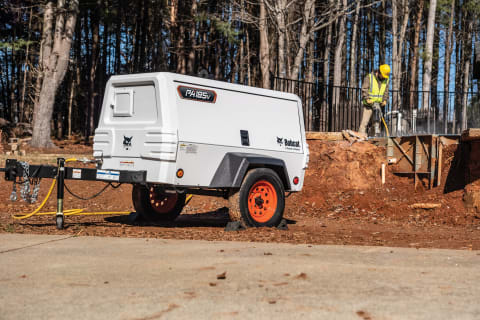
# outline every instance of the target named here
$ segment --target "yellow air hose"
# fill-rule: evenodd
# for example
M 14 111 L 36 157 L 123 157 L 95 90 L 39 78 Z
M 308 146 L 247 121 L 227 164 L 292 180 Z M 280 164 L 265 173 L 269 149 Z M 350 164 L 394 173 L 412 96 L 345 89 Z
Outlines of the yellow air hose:
M 12 215 L 12 218 L 19 220 L 27 219 L 35 215 L 54 215 L 58 212 L 54 211 L 48 212 L 39 212 L 44 206 L 48 200 L 51 195 L 53 190 L 56 183 L 56 178 L 54 178 L 48 192 L 46 196 L 42 202 L 35 210 L 30 213 L 26 214 L 18 214 Z M 64 211 L 64 216 L 77 215 L 114 215 L 112 214 L 126 215 L 130 214 L 130 211 L 120 211 L 98 212 L 84 212 L 83 209 L 69 209 Z M 188 195 L 185 204 L 186 206 L 193 196 L 192 195 Z M 78 161 L 75 158 L 65 159 L 65 163 L 66 162 Z
M 387 138 L 389 137 L 389 132 L 388 127 L 382 114 L 382 121 L 384 125 L 386 130 Z

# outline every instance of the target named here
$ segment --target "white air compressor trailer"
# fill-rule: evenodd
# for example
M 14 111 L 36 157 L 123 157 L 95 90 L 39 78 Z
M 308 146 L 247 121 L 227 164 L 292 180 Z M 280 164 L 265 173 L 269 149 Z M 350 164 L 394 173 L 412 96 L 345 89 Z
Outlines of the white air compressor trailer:
M 243 220 L 248 226 L 276 226 L 282 220 L 285 202 L 285 192 L 296 192 L 302 189 L 309 154 L 305 134 L 301 100 L 296 95 L 292 94 L 171 73 L 154 73 L 112 76 L 107 84 L 98 126 L 95 132 L 93 149 L 98 168 L 104 179 L 115 180 L 120 171 L 146 171 L 145 180 L 134 184 L 132 199 L 136 211 L 150 219 L 173 220 L 179 215 L 184 205 L 187 194 L 198 194 L 222 196 L 230 199 L 230 215 L 233 220 Z
M 301 190 L 308 161 L 308 147 L 306 142 L 301 101 L 296 95 L 171 73 L 142 74 L 113 76 L 107 84 L 99 124 L 94 137 L 94 160 L 96 168 L 74 167 L 66 166 L 66 162 L 79 160 L 58 158 L 57 166 L 45 165 L 33 165 L 14 159 L 7 159 L 4 168 L 0 168 L 0 172 L 5 172 L 5 180 L 13 182 L 11 199 L 16 200 L 16 185 L 20 183 L 22 199 L 30 202 L 34 201 L 42 178 L 53 178 L 47 197 L 34 212 L 16 218 L 24 219 L 37 214 L 51 193 L 56 181 L 57 197 L 56 225 L 58 229 L 63 229 L 65 213 L 63 209 L 64 189 L 71 193 L 64 184 L 64 180 L 102 181 L 108 183 L 103 190 L 114 182 L 133 184 L 132 199 L 136 212 L 151 220 L 174 220 L 182 211 L 188 194 L 221 196 L 229 199 L 231 220 L 241 220 L 248 226 L 277 226 L 282 219 L 285 203 L 285 192 L 297 192 Z M 33 193 L 29 193 L 33 183 Z

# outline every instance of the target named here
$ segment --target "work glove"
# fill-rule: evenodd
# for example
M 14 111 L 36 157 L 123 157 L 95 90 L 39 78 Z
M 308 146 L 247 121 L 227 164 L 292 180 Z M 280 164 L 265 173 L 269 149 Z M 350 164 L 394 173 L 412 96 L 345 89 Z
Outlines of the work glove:
M 384 107 L 386 106 L 387 102 L 386 101 L 382 101 L 381 106 Z
M 373 100 L 369 99 L 367 99 L 366 102 L 368 105 L 372 105 L 373 104 Z

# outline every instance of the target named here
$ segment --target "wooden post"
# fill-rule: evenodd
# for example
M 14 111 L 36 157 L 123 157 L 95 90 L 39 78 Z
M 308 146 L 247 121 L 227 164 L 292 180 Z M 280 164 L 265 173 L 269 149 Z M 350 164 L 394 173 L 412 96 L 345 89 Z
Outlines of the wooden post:
M 437 139 L 437 143 L 438 145 L 437 149 L 438 151 L 437 170 L 436 169 L 437 175 L 437 180 L 436 185 L 437 187 L 441 185 L 442 173 L 442 167 L 443 149 L 443 145 L 440 139 Z

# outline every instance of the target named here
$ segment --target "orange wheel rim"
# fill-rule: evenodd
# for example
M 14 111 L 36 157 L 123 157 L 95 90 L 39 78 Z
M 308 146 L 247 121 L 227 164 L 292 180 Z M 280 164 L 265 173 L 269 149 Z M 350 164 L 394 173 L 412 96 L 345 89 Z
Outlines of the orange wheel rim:
M 170 194 L 156 191 L 152 186 L 149 191 L 149 199 L 152 209 L 157 213 L 164 214 L 169 212 L 174 209 L 178 198 L 178 195 L 175 193 Z
M 250 216 L 256 221 L 260 223 L 264 223 L 271 219 L 274 215 L 277 208 L 277 195 L 276 191 L 274 187 L 269 181 L 262 180 L 255 183 L 250 189 L 248 196 L 248 208 Z

